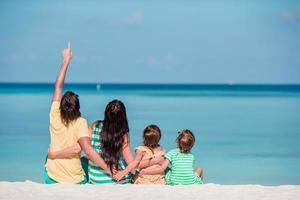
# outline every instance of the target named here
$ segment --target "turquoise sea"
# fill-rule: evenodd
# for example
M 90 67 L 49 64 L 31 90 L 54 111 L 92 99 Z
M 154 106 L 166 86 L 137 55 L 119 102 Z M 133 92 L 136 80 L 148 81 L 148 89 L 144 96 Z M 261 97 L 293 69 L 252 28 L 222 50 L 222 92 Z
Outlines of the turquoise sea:
M 122 100 L 126 105 L 130 128 L 131 145 L 132 149 L 141 144 L 142 131 L 145 126 L 152 123 L 156 124 L 162 129 L 162 136 L 161 145 L 168 150 L 176 147 L 175 140 L 178 129 L 191 129 L 196 136 L 196 144 L 192 150 L 197 159 L 196 164 L 202 166 L 205 172 L 205 181 L 222 184 L 260 184 L 269 185 L 292 184 L 300 184 L 300 85 L 201 85 L 117 84 L 67 84 L 64 90 L 72 90 L 79 94 L 82 114 L 91 124 L 94 120 L 103 118 L 104 108 L 109 101 L 116 98 Z M 0 84 L 0 148 L 0 181 L 20 181 L 29 180 L 42 182 L 44 161 L 49 142 L 49 133 L 48 129 L 50 104 L 53 90 L 53 84 Z

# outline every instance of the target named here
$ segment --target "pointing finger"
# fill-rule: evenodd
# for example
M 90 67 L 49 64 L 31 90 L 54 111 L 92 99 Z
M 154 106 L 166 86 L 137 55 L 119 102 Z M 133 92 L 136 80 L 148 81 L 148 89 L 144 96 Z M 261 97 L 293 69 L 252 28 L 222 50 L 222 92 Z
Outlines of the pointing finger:
M 71 44 L 69 40 L 68 45 L 68 49 L 71 49 Z

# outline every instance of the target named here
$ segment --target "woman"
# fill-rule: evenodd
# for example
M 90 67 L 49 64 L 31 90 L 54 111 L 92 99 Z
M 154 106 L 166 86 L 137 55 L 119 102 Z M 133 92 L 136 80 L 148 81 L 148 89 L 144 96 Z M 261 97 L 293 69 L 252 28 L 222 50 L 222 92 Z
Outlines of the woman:
M 87 121 L 81 117 L 79 100 L 77 95 L 73 92 L 69 91 L 62 95 L 62 91 L 66 74 L 72 55 L 71 47 L 69 42 L 68 47 L 62 51 L 63 61 L 61 68 L 56 80 L 50 113 L 50 127 L 49 125 L 51 143 L 49 148 L 53 151 L 59 151 L 63 149 L 67 151 L 64 158 L 59 157 L 55 158 L 47 157 L 44 173 L 45 183 L 85 183 L 86 179 L 80 161 L 80 150 L 83 149 L 87 155 L 97 166 L 101 166 L 107 173 L 110 173 L 108 166 L 106 164 L 96 151 L 92 148 L 89 137 Z
M 106 107 L 104 115 L 105 115 L 104 120 L 99 120 L 93 123 L 90 129 L 91 139 L 93 148 L 99 153 L 104 160 L 107 165 L 108 170 L 103 170 L 103 167 L 98 165 L 90 158 L 88 169 L 89 183 L 98 184 L 105 184 L 116 183 L 117 181 L 112 178 L 111 174 L 119 170 L 123 169 L 130 163 L 134 160 L 130 147 L 129 132 L 128 123 L 126 113 L 126 109 L 124 105 L 120 100 L 114 100 L 110 102 Z M 162 157 L 158 157 L 153 159 L 144 160 L 139 163 L 139 168 L 144 168 L 156 164 L 163 162 L 164 159 Z M 72 152 L 72 147 L 61 151 L 55 152 L 50 151 L 48 155 L 55 158 L 60 157 L 65 157 Z M 119 182 L 121 183 L 132 183 L 131 176 L 127 176 Z
M 92 131 L 91 138 L 93 148 L 102 156 L 105 162 L 108 166 L 111 172 L 116 171 L 120 169 L 125 168 L 126 164 L 133 160 L 129 144 L 129 130 L 125 106 L 120 100 L 114 100 L 109 102 L 105 110 L 105 116 L 103 121 L 97 121 L 91 126 Z M 116 182 L 109 174 L 105 173 L 101 167 L 97 166 L 91 161 L 89 161 L 89 169 L 88 167 L 89 181 L 91 183 L 112 183 Z M 123 182 L 128 183 L 132 180 L 128 175 Z

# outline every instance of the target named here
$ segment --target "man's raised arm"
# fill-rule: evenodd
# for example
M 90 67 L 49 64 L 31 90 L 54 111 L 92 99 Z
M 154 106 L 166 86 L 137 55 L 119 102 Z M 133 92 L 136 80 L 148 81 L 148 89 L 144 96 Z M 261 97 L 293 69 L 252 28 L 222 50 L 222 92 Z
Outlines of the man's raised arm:
M 72 56 L 71 45 L 69 41 L 68 43 L 68 47 L 62 51 L 62 55 L 63 59 L 62 65 L 59 73 L 56 79 L 55 85 L 55 89 L 53 95 L 52 101 L 60 101 L 62 97 L 62 92 L 65 78 L 68 67 L 69 64 L 72 58 Z

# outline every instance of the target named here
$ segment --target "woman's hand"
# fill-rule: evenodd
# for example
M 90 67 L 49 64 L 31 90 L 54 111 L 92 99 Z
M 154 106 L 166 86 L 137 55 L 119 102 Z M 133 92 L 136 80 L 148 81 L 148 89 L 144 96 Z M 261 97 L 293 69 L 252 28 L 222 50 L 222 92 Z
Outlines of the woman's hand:
M 72 56 L 71 45 L 69 41 L 68 43 L 68 47 L 65 49 L 63 49 L 62 54 L 63 59 L 63 63 L 68 64 L 72 58 Z
M 111 177 L 113 177 L 113 179 L 114 179 L 118 181 L 119 181 L 127 174 L 125 170 L 121 170 L 119 171 Z
M 145 169 L 143 169 L 138 173 L 141 175 L 145 175 L 146 173 L 145 174 Z

